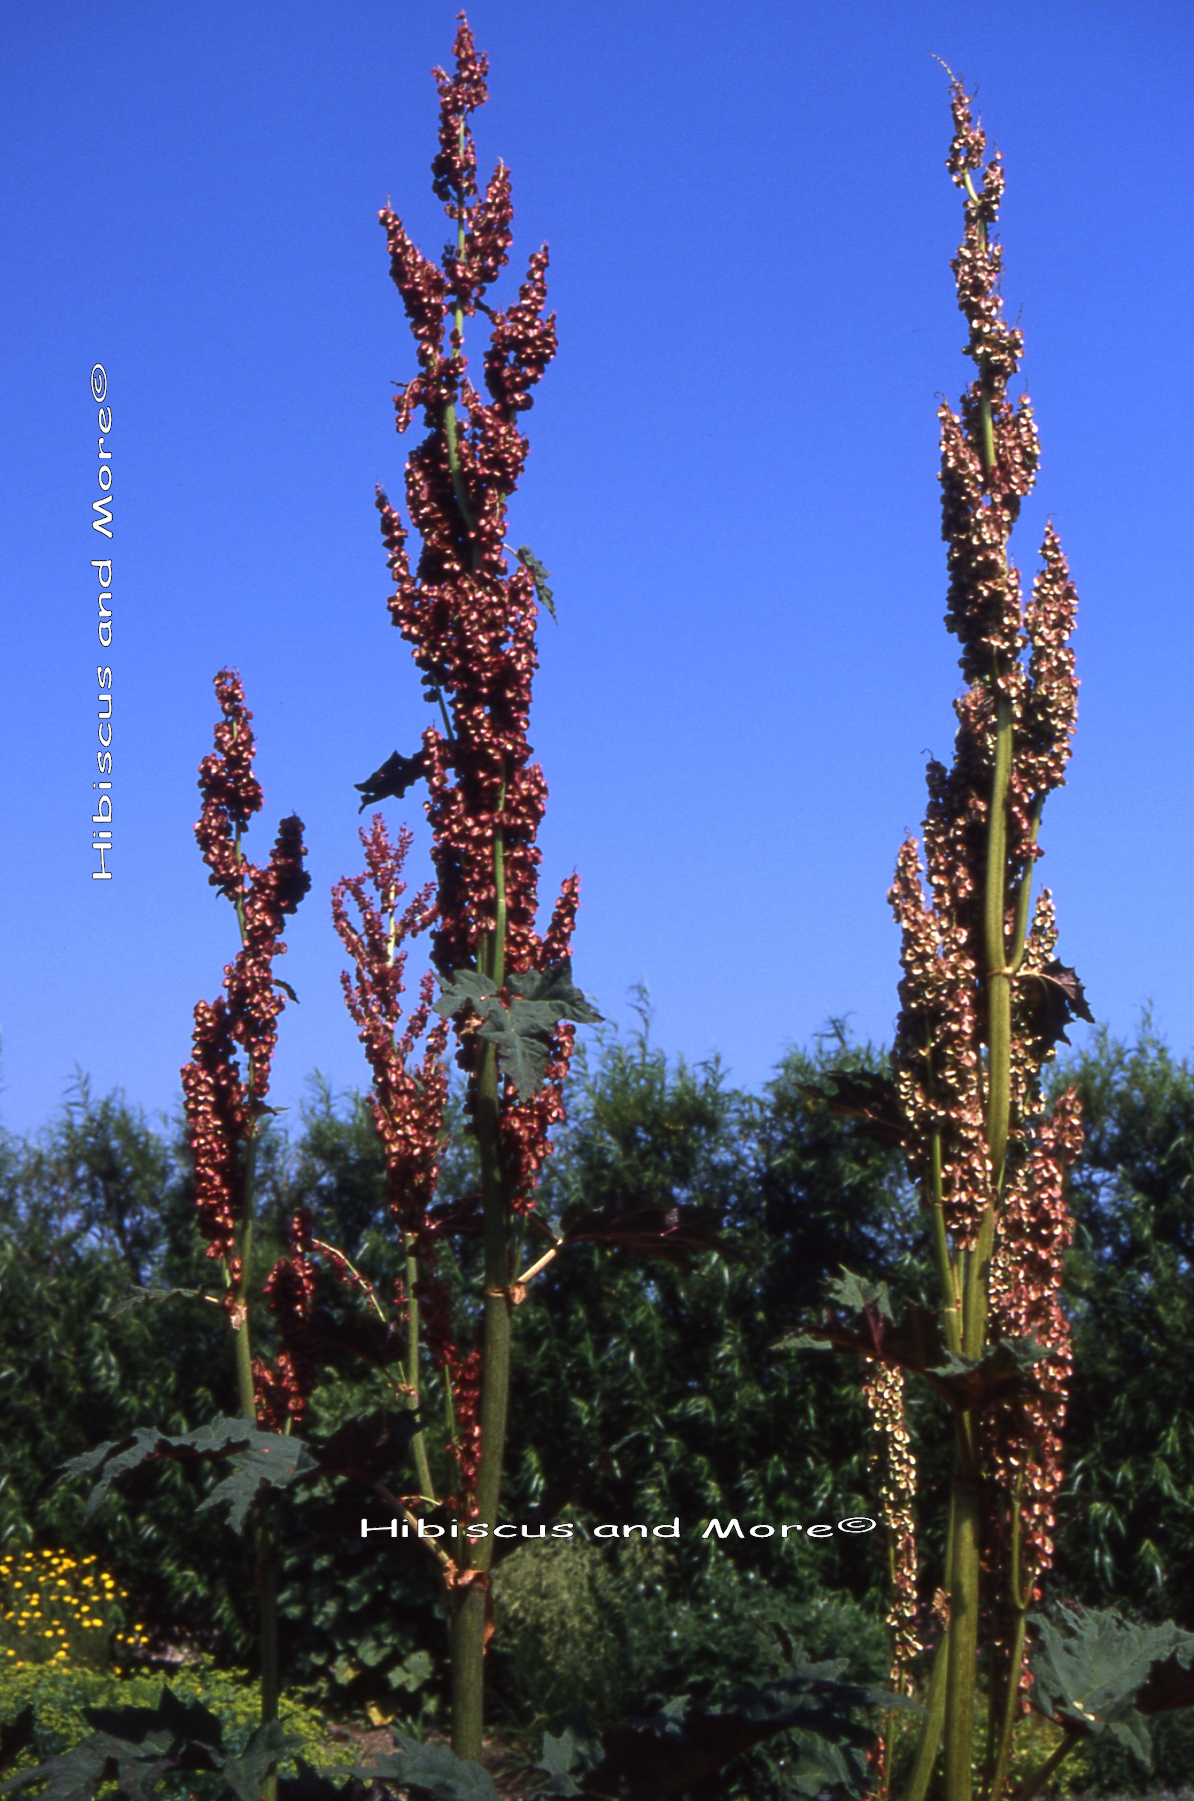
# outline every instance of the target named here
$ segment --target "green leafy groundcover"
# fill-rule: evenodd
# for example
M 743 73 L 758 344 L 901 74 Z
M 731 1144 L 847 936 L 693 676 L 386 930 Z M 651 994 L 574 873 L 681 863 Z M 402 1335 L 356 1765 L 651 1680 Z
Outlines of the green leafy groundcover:
M 30 1728 L 23 1748 L 14 1755 L 4 1775 L 10 1778 L 78 1745 L 96 1730 L 85 1709 L 156 1708 L 163 1688 L 162 1676 L 146 1674 L 123 1677 L 90 1669 L 41 1665 L 0 1671 L 0 1736 L 11 1738 L 24 1717 Z M 223 1721 L 225 1748 L 234 1755 L 242 1755 L 259 1721 L 260 1698 L 255 1682 L 203 1664 L 181 1670 L 170 1677 L 170 1686 L 181 1705 L 200 1705 Z M 280 1704 L 280 1725 L 301 1756 L 311 1763 L 334 1763 L 339 1751 L 328 1744 L 328 1729 L 322 1717 L 311 1708 L 283 1697 Z M 294 1766 L 284 1761 L 278 1767 L 287 1775 Z

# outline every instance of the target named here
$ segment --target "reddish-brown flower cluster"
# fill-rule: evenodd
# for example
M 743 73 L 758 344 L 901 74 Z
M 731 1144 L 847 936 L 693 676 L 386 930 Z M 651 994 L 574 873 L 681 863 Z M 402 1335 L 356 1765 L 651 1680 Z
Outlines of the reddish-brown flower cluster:
M 1059 1302 L 1063 1264 L 1073 1236 L 1073 1222 L 1064 1197 L 1064 1174 L 1082 1151 L 1083 1133 L 1077 1094 L 1070 1088 L 1059 1097 L 1051 1117 L 1042 1123 L 1032 1152 L 1018 1170 L 1002 1210 L 991 1279 L 991 1327 L 993 1339 L 1033 1337 L 1047 1356 L 1034 1367 L 1034 1390 L 987 1413 L 983 1418 L 987 1449 L 1001 1489 L 1009 1496 L 1019 1491 L 1022 1579 L 1039 1599 L 1038 1577 L 1053 1563 L 1054 1503 L 1062 1479 L 1061 1442 L 1072 1363 L 1070 1326 Z
M 943 519 L 950 579 L 947 624 L 962 643 L 961 667 L 969 686 L 956 705 L 959 724 L 952 768 L 930 762 L 924 841 L 926 897 L 914 842 L 903 846 L 890 899 L 903 933 L 901 1007 L 894 1054 L 912 1175 L 926 1182 L 938 1140 L 945 1223 L 960 1248 L 972 1246 L 980 1216 L 994 1198 L 985 1127 L 986 994 L 991 968 L 984 928 L 984 893 L 999 704 L 1011 715 L 1005 880 L 1005 965 L 1015 950 L 1017 903 L 1040 851 L 1035 838 L 1046 795 L 1063 783 L 1076 719 L 1077 686 L 1069 644 L 1077 601 L 1057 535 L 1048 527 L 1031 601 L 1022 609 L 1019 576 L 1008 557 L 1008 542 L 1023 497 L 1032 487 L 1039 458 L 1035 426 L 1027 399 L 1009 400 L 1006 386 L 1021 362 L 1023 335 L 1004 321 L 999 287 L 1001 251 L 993 236 L 1005 178 L 997 154 L 983 167 L 987 143 L 960 82 L 951 84 L 955 134 L 947 166 L 965 195 L 965 235 L 953 266 L 976 373 L 958 412 L 941 407 Z M 1039 1070 L 1042 1055 L 1033 1025 L 1037 974 L 1046 964 L 1041 947 L 1053 929 L 1048 897 L 1041 896 L 1013 987 L 1013 1087 L 1009 1169 L 1030 1153 L 1033 1124 L 1040 1111 Z
M 461 14 L 453 75 L 436 70 L 440 99 L 440 148 L 433 167 L 434 187 L 458 233 L 438 268 L 421 255 L 392 211 L 382 211 L 392 267 L 416 343 L 420 372 L 396 396 L 398 430 L 405 431 L 420 406 L 429 432 L 406 462 L 406 504 L 422 544 L 416 571 L 412 571 L 403 522 L 380 490 L 377 501 L 396 590 L 388 603 L 395 623 L 412 646 L 430 700 L 440 702 L 451 729 L 427 729 L 422 746 L 438 893 L 431 959 L 442 976 L 475 965 L 483 938 L 498 927 L 496 858 L 501 857 L 504 892 L 504 966 L 507 974 L 546 967 L 567 957 L 577 902 L 575 877 L 566 882 L 545 938 L 537 934 L 538 829 L 546 800 L 545 781 L 527 740 L 538 614 L 535 577 L 522 561 L 510 572 L 505 539 L 507 504 L 521 476 L 528 445 L 517 424 L 556 349 L 555 316 L 545 316 L 547 249 L 534 253 L 516 303 L 492 309 L 483 297 L 506 264 L 513 233 L 509 174 L 500 164 L 480 197 L 469 115 L 486 100 L 486 65 Z M 546 1086 L 534 1100 L 518 1102 L 508 1090 L 502 1108 L 503 1169 L 515 1205 L 528 1206 L 551 1124 L 563 1116 L 559 1094 L 573 1043 L 570 1029 L 556 1035 Z M 491 330 L 483 361 L 487 401 L 470 382 L 462 327 L 482 311 Z M 470 1068 L 474 1051 L 465 1038 L 460 1061 Z
M 311 1214 L 304 1208 L 292 1217 L 288 1233 L 290 1256 L 277 1262 L 266 1281 L 265 1293 L 283 1343 L 272 1367 L 261 1359 L 254 1359 L 253 1372 L 259 1425 L 266 1430 L 282 1432 L 289 1421 L 295 1428 L 301 1427 L 309 1398 L 318 1378 L 318 1358 L 307 1331 L 317 1279 Z
M 336 930 L 355 964 L 356 982 L 342 971 L 343 992 L 373 1073 L 372 1112 L 385 1155 L 389 1203 L 402 1232 L 418 1236 L 426 1230 L 426 1211 L 435 1194 L 448 1078 L 443 1059 L 448 1029 L 446 1022 L 432 1019 L 433 981 L 429 974 L 422 979 L 418 1004 L 400 1033 L 407 942 L 434 922 L 430 887 L 422 889 L 400 912 L 399 903 L 407 888 L 401 874 L 413 837 L 404 827 L 395 846 L 390 843 L 382 815 L 376 814 L 368 831 L 360 831 L 368 874 L 340 880 L 333 889 L 332 908 Z M 355 903 L 361 923 L 355 926 L 348 916 L 347 901 Z M 414 1068 L 408 1067 L 420 1040 L 423 1048 Z M 370 881 L 377 901 L 367 892 Z
M 385 1153 L 390 1209 L 420 1270 L 414 1286 L 423 1337 L 431 1363 L 451 1386 L 456 1438 L 447 1448 L 460 1470 L 461 1484 L 460 1512 L 470 1511 L 479 1453 L 480 1352 L 460 1352 L 455 1344 L 450 1289 L 437 1270 L 441 1223 L 427 1214 L 436 1190 L 448 1079 L 444 1057 L 449 1027 L 444 1020 L 431 1021 L 432 977 L 422 978 L 419 1003 L 401 1032 L 406 943 L 435 922 L 430 889 L 420 891 L 400 910 L 406 887 L 401 875 L 413 838 L 405 827 L 392 845 L 380 813 L 361 834 L 368 874 L 339 881 L 332 892 L 335 927 L 355 964 L 356 980 L 342 974 L 345 997 L 373 1072 L 372 1116 Z M 406 1305 L 405 1284 L 398 1283 L 394 1304 Z M 351 923 L 347 902 L 354 902 L 361 923 Z M 421 1040 L 418 1060 L 410 1067 Z
M 200 1228 L 209 1242 L 207 1255 L 223 1260 L 229 1281 L 226 1303 L 233 1313 L 243 1305 L 243 1271 L 235 1243 L 244 1208 L 245 1149 L 264 1107 L 276 1037 L 276 1022 L 285 1005 L 284 993 L 273 973 L 273 960 L 286 951 L 281 937 L 285 916 L 294 912 L 311 881 L 303 866 L 302 822 L 295 815 L 281 822 L 268 865 L 259 869 L 241 851 L 241 834 L 264 800 L 252 769 L 254 743 L 240 676 L 224 668 L 215 679 L 215 692 L 223 714 L 215 729 L 215 751 L 203 759 L 198 776 L 204 806 L 195 834 L 211 873 L 209 880 L 235 905 L 241 930 L 242 951 L 225 969 L 224 994 L 212 1003 L 199 1001 L 194 1012 L 193 1060 L 181 1070 L 188 1135 L 194 1158 Z M 237 1064 L 238 1051 L 246 1057 L 244 1070 Z

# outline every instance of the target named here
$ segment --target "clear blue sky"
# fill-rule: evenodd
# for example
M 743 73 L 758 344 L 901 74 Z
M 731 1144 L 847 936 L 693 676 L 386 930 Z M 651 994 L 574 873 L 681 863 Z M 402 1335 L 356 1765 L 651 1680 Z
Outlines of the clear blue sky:
M 650 986 L 660 1044 L 697 1060 L 717 1051 L 747 1086 L 834 1015 L 885 1041 L 896 1011 L 896 938 L 884 898 L 902 833 L 920 823 L 925 751 L 949 757 L 958 675 L 943 616 L 934 405 L 967 379 L 949 268 L 961 213 L 943 164 L 950 128 L 941 55 L 971 83 L 1008 168 L 1005 293 L 1021 322 L 1045 458 L 1015 541 L 1028 571 L 1047 513 L 1057 521 L 1080 591 L 1081 720 L 1070 784 L 1047 808 L 1043 836 L 1067 961 L 1078 965 L 1098 1018 L 1129 1032 L 1147 998 L 1178 1048 L 1194 1040 L 1192 724 L 1190 254 L 1194 16 L 1186 4 L 754 0 L 476 0 L 469 16 L 491 59 L 492 101 L 476 122 L 483 169 L 501 155 L 513 170 L 519 253 L 548 239 L 562 347 L 529 420 L 533 449 L 511 528 L 552 570 L 560 624 L 545 620 L 532 734 L 552 794 L 542 839 L 549 887 L 575 865 L 583 879 L 575 974 L 607 1013 L 625 1020 L 631 984 Z M 26 0 L 5 12 L 3 184 L 5 688 L 0 1117 L 14 1131 L 37 1126 L 61 1100 L 75 1064 L 152 1109 L 173 1106 L 196 998 L 215 995 L 236 931 L 194 848 L 195 766 L 210 743 L 215 669 L 238 665 L 256 718 L 268 826 L 293 809 L 305 819 L 315 887 L 291 927 L 283 972 L 302 998 L 284 1017 L 274 1099 L 293 1107 L 316 1066 L 340 1089 L 365 1077 L 341 998 L 327 890 L 360 864 L 353 785 L 426 722 L 408 650 L 390 624 L 372 484 L 402 490 L 389 395 L 414 364 L 375 212 L 388 199 L 433 254 L 446 230 L 428 183 L 436 119 L 430 65 L 449 58 L 452 0 L 205 0 L 204 5 Z M 94 362 L 109 371 L 114 481 L 114 644 L 97 655 Z M 114 669 L 115 880 L 90 880 L 97 662 Z

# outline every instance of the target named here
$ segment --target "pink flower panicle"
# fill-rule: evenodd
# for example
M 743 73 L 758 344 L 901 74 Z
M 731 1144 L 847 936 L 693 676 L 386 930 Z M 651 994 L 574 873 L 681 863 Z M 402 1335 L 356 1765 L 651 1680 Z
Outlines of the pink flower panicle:
M 243 945 L 236 959 L 225 967 L 224 996 L 195 1006 L 192 1061 L 181 1070 L 188 1135 L 195 1163 L 196 1197 L 200 1228 L 208 1242 L 208 1255 L 223 1260 L 228 1278 L 227 1306 L 232 1310 L 241 1305 L 244 1273 L 235 1245 L 244 1207 L 244 1150 L 264 1109 L 278 1020 L 286 999 L 273 973 L 273 960 L 287 949 L 281 938 L 285 917 L 294 912 L 311 883 L 303 864 L 302 822 L 295 815 L 281 822 L 268 865 L 259 869 L 242 854 L 240 839 L 249 819 L 264 803 L 253 769 L 254 741 L 240 677 L 226 668 L 216 676 L 215 689 L 222 716 L 215 729 L 215 751 L 203 758 L 198 777 L 204 808 L 194 831 L 214 885 L 236 906 Z
M 1077 687 L 1070 642 L 1077 599 L 1056 532 L 1046 528 L 1041 569 L 1026 607 L 1007 545 L 1022 502 L 1034 483 L 1040 453 L 1030 403 L 1007 394 L 1024 352 L 1022 333 L 1006 323 L 999 289 L 1002 251 L 994 235 L 1005 180 L 999 155 L 986 159 L 986 138 L 960 82 L 950 77 L 955 132 L 947 166 L 964 195 L 964 237 L 953 266 L 976 374 L 957 411 L 941 406 L 943 528 L 949 574 L 947 625 L 961 642 L 966 691 L 955 704 L 959 724 L 952 767 L 929 763 L 923 882 L 916 844 L 904 845 L 890 897 L 902 934 L 901 1008 L 893 1057 L 905 1120 L 910 1172 L 923 1182 L 928 1170 L 934 1133 L 940 1137 L 945 1223 L 961 1249 L 972 1246 L 980 1216 L 993 1199 L 985 1138 L 984 1065 L 988 973 L 983 901 L 999 696 L 1010 709 L 1013 732 L 1008 807 L 1005 937 L 1013 936 L 1017 893 L 1041 853 L 1035 837 L 1045 797 L 1063 782 L 1076 720 Z M 1031 1151 L 1033 1123 L 1040 1113 L 1039 1054 L 1032 1041 L 1030 978 L 1044 967 L 1036 928 L 1020 976 L 1013 985 L 1014 1087 L 1008 1171 Z

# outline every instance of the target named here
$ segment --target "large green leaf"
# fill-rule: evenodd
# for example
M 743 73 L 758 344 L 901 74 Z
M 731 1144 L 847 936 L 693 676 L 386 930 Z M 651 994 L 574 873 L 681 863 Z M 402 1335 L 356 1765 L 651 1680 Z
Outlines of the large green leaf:
M 1147 1769 L 1152 1765 L 1151 1743 L 1146 1723 L 1135 1704 L 1155 1668 L 1189 1671 L 1194 1660 L 1194 1636 L 1169 1620 L 1158 1626 L 1127 1622 L 1113 1609 L 1087 1610 L 1059 1604 L 1050 1611 L 1029 1615 L 1036 1634 L 1031 1660 L 1034 1679 L 1033 1700 L 1051 1718 L 1061 1718 L 1094 1736 L 1107 1732 L 1131 1748 Z
M 1002 1340 L 975 1359 L 950 1350 L 944 1340 L 939 1313 L 919 1303 L 908 1303 L 896 1324 L 886 1284 L 868 1282 L 843 1267 L 842 1276 L 829 1280 L 825 1291 L 829 1304 L 825 1326 L 807 1328 L 778 1342 L 776 1349 L 842 1349 L 871 1360 L 879 1359 L 920 1375 L 959 1412 L 980 1409 L 1020 1395 L 1038 1392 L 1039 1386 L 1031 1370 L 1051 1354 L 1031 1336 Z M 858 1316 L 856 1325 L 838 1317 L 835 1308 Z
M 512 973 L 505 984 L 510 999 L 504 1002 L 491 979 L 474 970 L 453 971 L 435 1007 L 442 1016 L 452 1018 L 466 1010 L 478 1016 L 477 1036 L 495 1045 L 501 1070 L 523 1100 L 532 1098 L 542 1085 L 557 1025 L 565 1018 L 579 1024 L 600 1024 L 602 1017 L 573 983 L 569 958 L 543 969 Z
M 220 1416 L 194 1432 L 171 1437 L 143 1427 L 125 1440 L 107 1442 L 63 1465 L 63 1479 L 100 1469 L 100 1478 L 88 1498 L 84 1516 L 91 1514 L 103 1499 L 115 1477 L 151 1461 L 229 1460 L 233 1468 L 195 1511 L 218 1505 L 227 1507 L 229 1523 L 238 1531 L 242 1528 L 249 1509 L 263 1488 L 280 1489 L 319 1468 L 302 1440 L 279 1434 L 261 1432 L 243 1419 Z
M 363 1780 L 393 1781 L 436 1797 L 436 1801 L 501 1801 L 492 1779 L 479 1763 L 459 1759 L 447 1746 L 430 1746 L 406 1739 L 396 1731 L 392 1732 L 400 1751 L 382 1757 L 374 1765 L 355 1767 L 353 1774 Z

